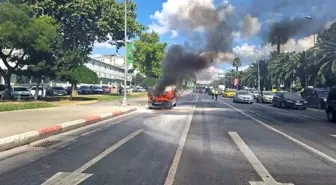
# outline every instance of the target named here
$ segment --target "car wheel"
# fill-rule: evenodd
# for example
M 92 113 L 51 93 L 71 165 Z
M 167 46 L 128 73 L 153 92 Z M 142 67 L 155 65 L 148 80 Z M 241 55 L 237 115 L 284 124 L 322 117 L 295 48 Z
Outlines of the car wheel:
M 334 110 L 330 110 L 329 112 L 328 110 L 327 117 L 329 122 L 335 122 L 336 120 L 335 111 Z
M 282 102 L 281 107 L 285 109 L 286 108 L 285 103 L 286 102 Z
M 250 104 L 253 104 L 253 102 L 250 102 Z

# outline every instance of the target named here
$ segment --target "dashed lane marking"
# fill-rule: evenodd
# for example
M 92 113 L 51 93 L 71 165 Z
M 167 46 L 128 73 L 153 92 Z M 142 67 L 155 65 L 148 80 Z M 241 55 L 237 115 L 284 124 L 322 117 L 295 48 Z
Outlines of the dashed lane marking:
M 178 148 L 176 152 L 172 163 L 170 168 L 166 179 L 164 185 L 173 185 L 174 180 L 175 176 L 178 166 L 183 150 L 189 130 L 194 112 L 195 107 L 194 105 L 191 111 L 188 116 L 187 122 L 186 124 L 179 143 Z M 198 95 L 196 99 L 195 106 L 198 101 L 199 96 Z
M 127 142 L 138 135 L 144 131 L 140 129 L 132 133 L 105 150 L 101 153 L 83 165 L 73 172 L 59 172 L 42 184 L 43 185 L 77 185 L 79 184 L 88 178 L 94 174 L 92 174 L 82 173 L 86 170 L 114 151 Z
M 279 130 L 265 123 L 254 117 L 239 109 L 223 101 L 219 100 L 219 101 L 237 111 L 249 118 L 253 120 L 263 126 L 270 130 L 275 132 L 285 137 L 295 143 L 309 151 L 320 157 L 325 160 L 330 162 L 336 165 L 336 159 L 333 158 L 314 148 L 294 138 Z
M 263 165 L 255 155 L 245 143 L 239 135 L 235 132 L 229 132 L 229 134 L 240 150 L 252 165 L 253 167 L 260 176 L 262 178 L 263 182 L 255 181 L 250 181 L 248 182 L 252 185 L 295 185 L 291 183 L 280 183 L 275 180 Z

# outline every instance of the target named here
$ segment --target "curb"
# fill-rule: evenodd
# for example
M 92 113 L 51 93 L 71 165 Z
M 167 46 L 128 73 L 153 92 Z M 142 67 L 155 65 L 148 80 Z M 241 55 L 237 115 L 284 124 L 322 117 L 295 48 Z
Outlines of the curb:
M 44 128 L 41 128 L 34 131 L 31 131 L 3 138 L 0 139 L 0 152 L 20 146 L 39 140 L 44 138 L 64 132 L 79 128 L 91 124 L 96 123 L 100 121 L 108 119 L 129 113 L 137 110 L 137 108 L 131 108 L 133 109 L 129 109 L 120 111 L 121 110 L 113 111 L 112 113 L 108 113 L 102 114 L 98 116 L 92 116 L 81 119 L 68 122 Z

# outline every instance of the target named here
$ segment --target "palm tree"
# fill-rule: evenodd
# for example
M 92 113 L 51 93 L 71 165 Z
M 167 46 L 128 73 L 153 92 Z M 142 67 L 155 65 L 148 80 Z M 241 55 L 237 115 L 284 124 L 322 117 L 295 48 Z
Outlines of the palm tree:
M 260 79 L 260 88 L 262 89 L 266 88 L 267 90 L 272 88 L 271 87 L 270 76 L 268 68 L 268 60 L 259 60 Z M 244 80 L 243 78 L 243 80 L 248 86 L 253 87 L 257 87 L 258 83 L 258 66 L 257 62 L 253 63 L 245 70 Z
M 289 38 L 288 34 L 283 34 L 287 32 L 281 29 L 283 28 L 280 27 L 278 28 L 273 28 L 269 36 L 269 41 L 273 47 L 275 44 L 277 47 L 277 54 L 279 55 L 281 50 L 280 49 L 281 45 L 286 44 L 289 39 Z
M 233 61 L 232 65 L 234 68 L 235 66 L 237 73 L 239 68 L 242 64 L 241 61 L 239 57 L 236 57 Z
M 316 59 L 318 59 L 315 64 L 319 67 L 318 75 L 322 80 L 322 82 L 326 85 L 331 86 L 333 81 L 335 80 L 334 78 L 336 71 L 336 23 L 334 23 L 330 28 L 326 30 L 321 34 L 319 36 L 316 47 L 317 47 L 315 51 L 316 55 Z

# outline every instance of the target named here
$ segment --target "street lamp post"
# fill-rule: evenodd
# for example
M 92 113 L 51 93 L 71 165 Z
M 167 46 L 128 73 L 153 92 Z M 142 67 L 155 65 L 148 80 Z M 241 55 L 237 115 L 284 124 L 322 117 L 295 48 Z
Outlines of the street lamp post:
M 124 95 L 122 105 L 125 106 L 127 105 L 127 87 L 126 89 L 127 85 L 127 0 L 124 0 L 124 5 L 125 7 L 124 12 L 125 10 L 124 15 L 124 20 L 125 18 L 124 27 L 125 25 L 124 34 L 124 46 L 125 50 L 124 57 Z
M 257 55 L 257 59 L 258 73 L 258 90 L 261 91 L 260 86 L 260 75 L 259 62 L 258 51 L 254 50 L 254 53 L 258 54 Z
M 305 18 L 309 20 L 312 20 L 313 30 L 314 46 L 315 46 L 316 42 L 315 33 L 315 19 L 311 16 L 306 16 Z

